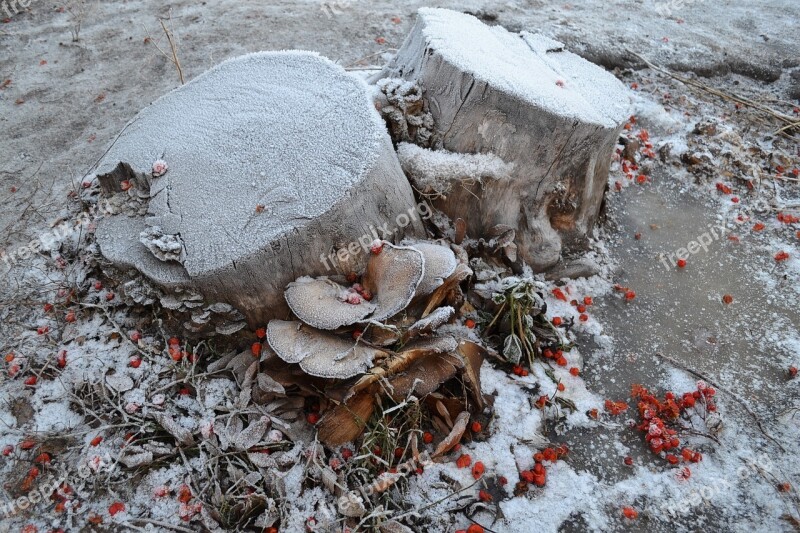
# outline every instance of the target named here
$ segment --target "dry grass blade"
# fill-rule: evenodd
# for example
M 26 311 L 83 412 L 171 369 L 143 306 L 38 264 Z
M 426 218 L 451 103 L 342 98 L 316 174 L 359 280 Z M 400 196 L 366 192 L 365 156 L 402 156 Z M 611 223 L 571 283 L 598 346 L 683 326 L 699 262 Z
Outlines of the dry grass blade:
M 448 435 L 438 446 L 432 456 L 434 458 L 438 457 L 446 453 L 459 443 L 467 427 L 469 420 L 469 413 L 465 411 L 459 414 L 454 424 L 453 428 Z
M 680 76 L 662 67 L 657 66 L 641 55 L 628 49 L 627 51 L 641 60 L 651 69 L 666 75 L 680 82 L 704 91 L 719 97 L 757 110 L 785 123 L 785 126 L 776 131 L 775 134 L 780 134 L 790 138 L 794 138 L 786 132 L 800 125 L 795 118 L 775 110 L 770 107 L 742 96 L 728 93 L 716 88 L 708 86 L 698 81 Z
M 319 439 L 330 447 L 341 445 L 354 440 L 362 433 L 375 408 L 375 400 L 371 391 L 363 391 L 326 413 L 319 425 Z

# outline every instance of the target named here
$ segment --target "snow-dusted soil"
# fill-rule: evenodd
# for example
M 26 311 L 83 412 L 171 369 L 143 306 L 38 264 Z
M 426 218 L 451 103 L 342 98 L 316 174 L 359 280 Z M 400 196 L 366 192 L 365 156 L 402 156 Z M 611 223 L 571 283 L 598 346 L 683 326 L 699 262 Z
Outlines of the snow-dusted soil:
M 464 443 L 462 451 L 483 462 L 491 480 L 504 475 L 510 483 L 493 491 L 493 503 L 475 506 L 478 487 L 467 469 L 458 469 L 452 460 L 429 466 L 406 484 L 388 508 L 421 511 L 404 522 L 425 531 L 455 531 L 475 521 L 494 531 L 674 530 L 792 531 L 798 527 L 800 381 L 790 378 L 788 368 L 800 364 L 800 224 L 779 222 L 777 213 L 799 215 L 798 142 L 773 135 L 781 124 L 758 113 L 647 71 L 617 73 L 631 90 L 637 120 L 628 133 L 632 138 L 646 128 L 655 153 L 629 180 L 616 162 L 610 180 L 606 223 L 598 230 L 595 254 L 604 267 L 599 277 L 566 283 L 571 298 L 594 297 L 582 323 L 574 306 L 548 295 L 550 316 L 574 317 L 577 344 L 564 367 L 540 363 L 527 378 L 487 362 L 482 372 L 484 392 L 495 396 L 493 416 L 476 440 Z M 153 414 L 175 439 L 205 439 L 213 426 L 227 457 L 247 443 L 228 442 L 224 424 L 238 428 L 230 414 L 249 409 L 231 375 L 205 372 L 207 361 L 174 363 L 156 344 L 167 345 L 146 310 L 126 310 L 106 285 L 72 298 L 69 285 L 82 275 L 70 250 L 83 243 L 90 224 L 59 225 L 73 217 L 82 177 L 137 110 L 179 83 L 176 69 L 152 45 L 167 46 L 156 17 L 168 15 L 167 6 L 153 2 L 51 4 L 35 1 L 0 26 L 0 108 L 0 193 L 3 248 L 18 258 L 0 264 L 1 355 L 14 354 L 0 362 L 0 531 L 97 528 L 195 531 L 200 525 L 196 479 L 240 479 L 232 497 L 263 490 L 268 481 L 243 473 L 243 462 L 208 464 L 201 446 L 188 455 L 142 441 L 124 449 L 127 433 L 150 432 Z M 798 8 L 792 1 L 718 2 L 712 0 L 644 2 L 459 2 L 443 6 L 468 10 L 514 30 L 531 29 L 563 40 L 573 50 L 611 67 L 632 61 L 628 48 L 661 65 L 720 76 L 702 82 L 751 98 L 789 115 L 797 104 Z M 171 4 L 183 75 L 189 80 L 225 58 L 260 49 L 313 49 L 347 66 L 380 65 L 401 42 L 420 3 L 304 2 L 227 2 Z M 627 424 L 638 415 L 629 388 L 638 382 L 658 393 L 694 391 L 697 379 L 687 368 L 713 381 L 722 425 L 681 439 L 704 456 L 688 477 L 646 448 L 642 434 Z M 275 503 L 282 531 L 302 531 L 310 515 L 322 520 L 334 500 L 320 484 L 305 479 L 314 429 L 304 421 L 302 405 L 285 405 L 272 414 L 271 430 L 255 440 L 267 442 L 280 466 L 282 499 Z M 512 498 L 515 483 L 548 441 L 568 444 L 570 453 L 547 467 L 547 485 Z M 4 514 L 27 484 L 39 489 L 50 474 L 68 484 L 73 492 Z M 551 366 L 578 410 L 572 413 L 534 407 L 538 396 L 557 392 L 544 369 Z M 670 255 L 713 232 L 711 243 L 688 256 L 685 269 L 671 264 Z M 606 412 L 604 400 L 627 401 L 631 407 L 616 417 Z M 715 133 L 691 133 L 700 121 L 716 121 Z M 221 498 L 223 508 L 242 514 L 241 500 Z M 131 449 L 162 458 L 136 465 Z M 149 333 L 139 342 L 130 342 L 130 333 L 145 326 Z M 634 290 L 637 298 L 626 300 L 614 283 Z M 43 251 L 30 253 L 20 247 L 34 239 Z M 241 414 L 248 429 L 261 422 L 253 415 Z M 639 512 L 635 520 L 622 516 L 627 505 Z M 34 464 L 43 452 L 50 456 L 50 464 Z M 672 149 L 660 162 L 659 149 L 667 143 Z M 179 420 L 174 424 L 159 415 L 163 410 Z M 80 40 L 71 41 L 80 18 Z M 565 370 L 580 366 L 580 378 Z M 741 176 L 753 176 L 751 190 Z

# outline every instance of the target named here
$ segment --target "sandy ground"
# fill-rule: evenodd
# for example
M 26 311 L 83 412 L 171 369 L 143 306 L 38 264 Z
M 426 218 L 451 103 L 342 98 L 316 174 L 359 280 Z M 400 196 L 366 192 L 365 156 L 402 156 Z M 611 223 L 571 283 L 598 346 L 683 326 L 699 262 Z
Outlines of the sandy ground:
M 555 429 L 553 438 L 570 442 L 575 479 L 568 482 L 554 474 L 553 488 L 538 510 L 504 507 L 504 515 L 517 520 L 499 525 L 494 530 L 524 531 L 539 522 L 547 530 L 704 528 L 773 531 L 798 527 L 781 515 L 797 516 L 796 492 L 788 498 L 775 490 L 776 475 L 797 487 L 797 435 L 791 413 L 798 408 L 797 382 L 786 382 L 786 368 L 800 362 L 798 269 L 793 228 L 774 223 L 774 213 L 750 212 L 770 223 L 768 235 L 757 236 L 735 227 L 742 244 L 737 249 L 726 239 L 714 243 L 710 252 L 693 256 L 687 272 L 663 268 L 660 258 L 694 240 L 710 224 L 736 216 L 728 199 L 718 197 L 713 173 L 700 178 L 679 168 L 673 157 L 652 173 L 651 188 L 627 189 L 609 198 L 609 218 L 602 230 L 600 247 L 611 265 L 604 280 L 577 287 L 598 295 L 598 307 L 579 338 L 588 389 L 605 398 L 625 399 L 633 382 L 684 388 L 694 380 L 654 354 L 663 353 L 717 381 L 738 396 L 726 403 L 730 424 L 719 458 L 707 457 L 706 487 L 730 472 L 734 456 L 750 460 L 762 451 L 774 458 L 767 475 L 751 469 L 754 480 L 738 483 L 702 506 L 686 505 L 690 513 L 676 519 L 654 512 L 641 526 L 599 512 L 615 495 L 629 497 L 645 508 L 654 495 L 635 486 L 664 483 L 665 497 L 677 498 L 639 441 L 619 437 L 619 426 L 578 424 L 564 435 Z M 170 15 L 186 81 L 228 57 L 259 50 L 312 49 L 355 69 L 380 64 L 402 41 L 422 3 L 356 2 L 283 2 L 266 6 L 254 2 L 174 3 L 168 6 L 153 2 L 51 4 L 35 0 L 19 12 L 6 0 L 10 21 L 0 25 L 3 53 L 0 62 L 0 180 L 2 247 L 11 252 L 38 235 L 68 213 L 68 195 L 136 111 L 180 83 L 176 69 L 153 45 L 167 46 L 157 19 Z M 533 29 L 563 40 L 569 48 L 609 68 L 642 65 L 631 50 L 662 66 L 712 77 L 703 82 L 738 92 L 789 113 L 800 95 L 800 41 L 796 38 L 800 9 L 792 1 L 719 2 L 708 0 L 642 1 L 606 2 L 463 2 L 434 4 L 469 11 L 514 30 Z M 696 116 L 726 121 L 748 145 L 789 154 L 797 167 L 798 143 L 773 139 L 774 124 L 755 124 L 744 113 L 738 117 L 731 103 L 688 91 L 682 84 L 644 72 L 620 72 L 626 82 L 640 84 L 636 110 L 659 143 L 672 143 L 675 153 L 683 152 Z M 39 299 L 28 287 L 18 288 L 33 263 L 20 260 L 9 274 L 1 263 L 7 282 L 2 284 L 3 353 L 32 329 L 25 304 Z M 626 306 L 610 290 L 611 281 L 636 287 L 639 307 Z M 751 414 L 736 406 L 743 402 L 765 421 L 767 433 L 787 441 L 782 453 L 754 426 Z M 791 247 L 795 262 L 777 268 L 771 256 L 782 247 Z M 637 470 L 621 468 L 620 457 L 629 454 L 636 458 Z M 782 191 L 789 204 L 800 198 L 796 188 Z M 722 294 L 735 296 L 734 308 L 719 304 Z M 753 160 L 769 173 L 771 159 L 765 156 Z M 663 112 L 664 93 L 671 93 L 670 113 Z M 586 492 L 569 496 L 583 482 Z M 544 518 L 548 504 L 556 512 Z M 606 489 L 605 498 L 590 495 Z M 756 192 L 772 189 L 769 181 Z M 712 149 L 712 171 L 718 161 Z

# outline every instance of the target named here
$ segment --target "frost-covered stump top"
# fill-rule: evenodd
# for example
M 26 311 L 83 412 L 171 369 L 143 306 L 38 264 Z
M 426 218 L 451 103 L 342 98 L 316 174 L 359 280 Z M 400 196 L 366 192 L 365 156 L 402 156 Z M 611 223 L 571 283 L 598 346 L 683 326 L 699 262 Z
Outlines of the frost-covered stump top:
M 481 173 L 481 183 L 471 187 L 463 182 L 464 176 L 453 176 L 453 183 L 437 206 L 451 216 L 465 219 L 471 236 L 480 237 L 498 223 L 516 228 L 522 258 L 539 271 L 552 266 L 559 258 L 562 247 L 582 242 L 591 229 L 600 208 L 612 152 L 619 130 L 629 115 L 629 99 L 624 86 L 611 74 L 564 49 L 563 45 L 544 36 L 525 32 L 516 35 L 499 26 L 489 27 L 473 16 L 444 9 L 420 8 L 416 24 L 381 76 L 418 83 L 422 90 L 422 96 L 434 122 L 430 145 L 435 149 L 464 154 L 484 154 L 509 166 L 507 177 Z M 443 157 L 430 157 L 428 165 L 420 151 L 405 151 L 414 158 L 412 170 L 422 171 L 429 166 L 441 175 Z M 416 176 L 416 185 L 440 181 L 436 176 Z
M 391 213 L 407 211 L 414 201 L 394 155 L 383 124 L 365 90 L 365 85 L 325 58 L 309 52 L 272 52 L 252 54 L 226 61 L 145 108 L 126 127 L 97 168 L 97 176 L 110 174 L 120 162 L 128 164 L 136 174 L 146 174 L 150 189 L 146 221 L 149 230 L 135 236 L 143 245 L 132 248 L 130 240 L 113 234 L 109 220 L 100 223 L 97 233 L 102 252 L 112 261 L 136 266 L 156 283 L 169 284 L 175 280 L 174 265 L 178 263 L 206 295 L 227 301 L 230 291 L 252 293 L 250 305 L 266 305 L 255 300 L 267 290 L 252 291 L 257 284 L 272 286 L 279 297 L 285 284 L 302 274 L 328 274 L 319 256 L 369 233 L 369 225 L 381 225 Z M 161 177 L 149 177 L 156 160 L 165 160 L 169 170 Z M 162 277 L 149 255 L 172 266 Z
M 419 12 L 421 31 L 429 48 L 460 70 L 491 86 L 493 90 L 503 91 L 537 107 L 562 116 L 613 128 L 629 116 L 627 112 L 628 103 L 624 88 L 615 78 L 597 66 L 571 53 L 547 53 L 564 51 L 563 44 L 542 35 L 525 32 L 514 34 L 500 26 L 487 26 L 475 17 L 446 9 L 422 8 Z M 432 87 L 433 92 L 441 89 Z

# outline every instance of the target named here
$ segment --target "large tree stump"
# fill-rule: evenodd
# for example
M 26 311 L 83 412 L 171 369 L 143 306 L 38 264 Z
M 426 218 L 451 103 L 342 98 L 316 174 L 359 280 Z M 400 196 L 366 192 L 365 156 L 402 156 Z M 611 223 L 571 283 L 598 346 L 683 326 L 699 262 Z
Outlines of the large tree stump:
M 323 57 L 302 51 L 252 54 L 226 61 L 147 107 L 128 124 L 94 171 L 115 214 L 99 220 L 96 236 L 103 257 L 121 270 L 133 269 L 164 291 L 186 290 L 199 292 L 209 302 L 228 302 L 244 314 L 251 325 L 264 324 L 270 318 L 288 313 L 282 294 L 287 284 L 301 276 L 334 275 L 338 267 L 353 268 L 365 263 L 371 241 L 379 237 L 397 241 L 406 236 L 421 236 L 423 231 L 410 186 L 404 176 L 383 123 L 368 96 L 366 85 Z
M 479 183 L 462 180 L 468 176 L 453 176 L 454 182 L 434 204 L 453 218 L 465 218 L 470 235 L 479 237 L 500 223 L 516 229 L 520 255 L 539 272 L 557 263 L 562 247 L 578 248 L 584 242 L 599 214 L 613 149 L 630 104 L 623 85 L 608 72 L 567 51 L 555 40 L 529 33 L 513 34 L 500 27 L 488 27 L 472 16 L 447 10 L 422 8 L 410 35 L 379 78 L 399 78 L 420 84 L 425 104 L 435 123 L 430 142 L 431 148 L 460 153 L 493 154 L 512 167 L 507 176 L 483 176 Z M 433 157 L 433 167 L 443 158 Z

